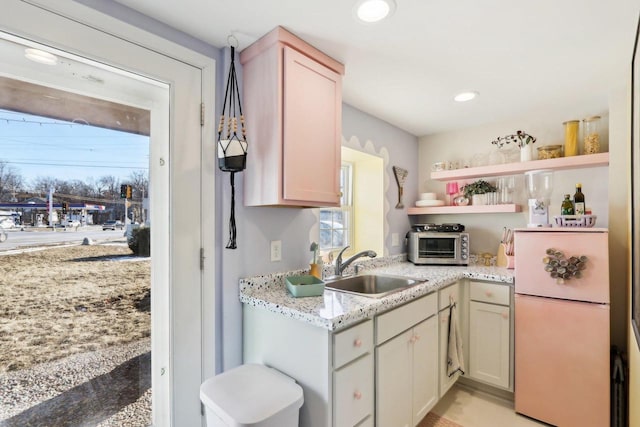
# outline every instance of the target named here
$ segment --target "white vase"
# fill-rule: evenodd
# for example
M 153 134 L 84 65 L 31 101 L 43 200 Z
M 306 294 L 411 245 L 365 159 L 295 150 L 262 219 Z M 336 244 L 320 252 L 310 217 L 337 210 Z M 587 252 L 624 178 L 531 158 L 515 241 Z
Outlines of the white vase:
M 532 144 L 526 144 L 520 148 L 520 160 L 521 162 L 525 162 L 533 160 L 533 148 Z
M 486 195 L 484 194 L 473 194 L 471 197 L 471 204 L 474 205 L 485 205 L 486 203 Z

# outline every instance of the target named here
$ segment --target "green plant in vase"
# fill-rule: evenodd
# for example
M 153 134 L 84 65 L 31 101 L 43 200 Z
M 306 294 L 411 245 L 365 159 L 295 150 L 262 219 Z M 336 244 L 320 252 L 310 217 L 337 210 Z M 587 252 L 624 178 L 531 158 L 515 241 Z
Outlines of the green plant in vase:
M 491 193 L 495 193 L 497 190 L 497 188 L 488 182 L 484 180 L 479 180 L 465 185 L 462 189 L 464 196 L 468 199 L 472 201 L 472 204 L 479 205 L 486 204 L 486 194 Z

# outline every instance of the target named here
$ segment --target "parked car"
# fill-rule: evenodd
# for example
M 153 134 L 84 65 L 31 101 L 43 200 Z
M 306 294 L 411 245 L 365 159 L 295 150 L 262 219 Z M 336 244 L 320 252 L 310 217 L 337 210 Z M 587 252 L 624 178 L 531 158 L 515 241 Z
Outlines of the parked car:
M 0 227 L 6 229 L 10 229 L 16 227 L 16 225 L 13 219 L 11 218 L 2 218 L 4 219 L 0 220 Z
M 105 230 L 114 230 L 118 229 L 122 230 L 124 228 L 124 224 L 121 221 L 117 220 L 107 220 L 103 225 L 102 229 Z

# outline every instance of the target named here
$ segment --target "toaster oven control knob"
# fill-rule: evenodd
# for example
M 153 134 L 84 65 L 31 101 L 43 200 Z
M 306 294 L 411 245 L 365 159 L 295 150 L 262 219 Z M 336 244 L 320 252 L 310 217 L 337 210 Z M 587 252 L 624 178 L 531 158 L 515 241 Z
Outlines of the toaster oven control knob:
M 464 248 L 468 247 L 467 246 L 467 242 L 465 241 L 463 241 L 461 246 Z
M 468 236 L 466 235 L 462 235 L 461 237 L 462 241 L 466 241 L 468 240 Z
M 468 257 L 466 253 L 463 253 L 461 257 L 462 257 L 463 260 L 466 260 Z

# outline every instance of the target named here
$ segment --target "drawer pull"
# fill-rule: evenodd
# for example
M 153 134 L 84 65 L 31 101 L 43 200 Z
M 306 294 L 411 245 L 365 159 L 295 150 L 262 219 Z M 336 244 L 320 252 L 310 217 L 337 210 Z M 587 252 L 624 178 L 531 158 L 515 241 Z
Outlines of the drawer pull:
M 488 290 L 486 292 L 485 290 L 485 294 L 487 297 L 491 297 L 493 296 L 493 292 L 492 292 Z
M 353 395 L 355 400 L 360 400 L 362 397 L 362 393 L 358 391 L 355 391 Z
M 360 339 L 355 339 L 353 344 L 354 346 L 354 347 L 358 348 L 362 346 L 362 340 Z
M 502 316 L 504 319 L 508 319 L 509 318 L 509 314 L 508 312 L 504 312 L 503 311 Z

